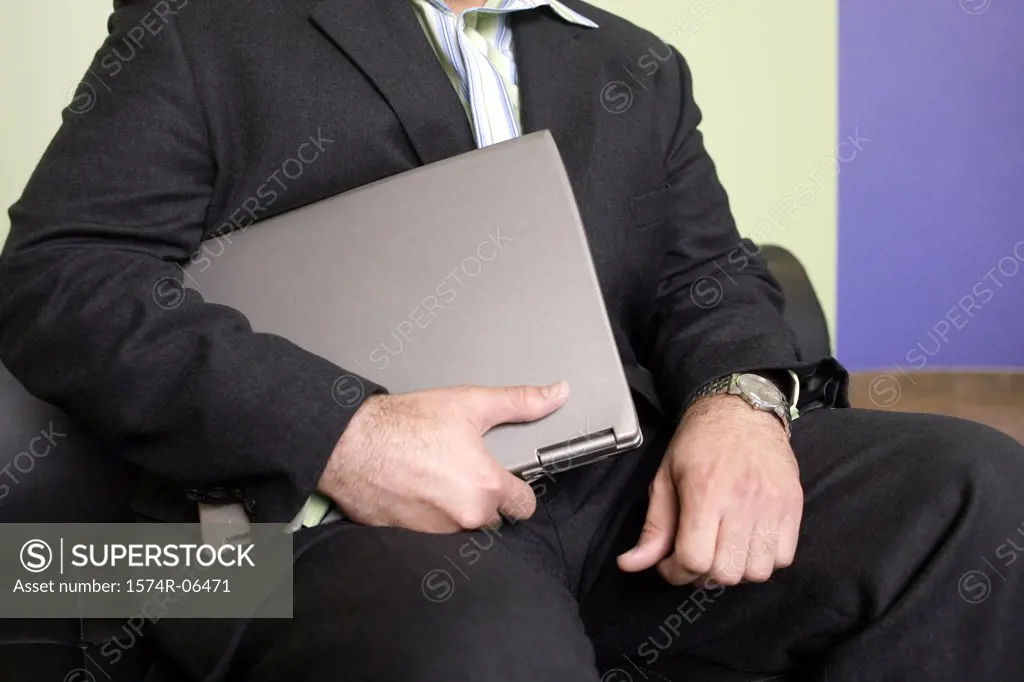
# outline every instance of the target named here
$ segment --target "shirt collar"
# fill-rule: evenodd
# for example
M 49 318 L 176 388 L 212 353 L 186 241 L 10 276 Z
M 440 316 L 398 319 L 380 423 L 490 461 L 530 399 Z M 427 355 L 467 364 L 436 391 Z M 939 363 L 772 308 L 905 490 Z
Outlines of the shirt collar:
M 489 0 L 483 8 L 507 12 L 535 9 L 543 6 L 547 6 L 562 19 L 568 22 L 589 28 L 598 28 L 597 24 L 557 0 Z M 441 8 L 446 7 L 444 0 L 426 0 L 431 4 Z
M 560 17 L 565 21 L 589 28 L 598 28 L 597 24 L 557 0 L 505 0 L 504 7 L 513 8 L 531 9 L 543 6 L 548 6 Z

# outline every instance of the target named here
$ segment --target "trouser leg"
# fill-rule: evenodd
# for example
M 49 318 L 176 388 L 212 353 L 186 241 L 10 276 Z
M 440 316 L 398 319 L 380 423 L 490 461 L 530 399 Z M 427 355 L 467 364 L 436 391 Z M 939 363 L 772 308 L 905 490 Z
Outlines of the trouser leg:
M 1024 678 L 1024 483 L 1024 448 L 1007 436 L 978 424 L 944 417 L 851 410 L 821 410 L 806 415 L 794 425 L 793 442 L 805 491 L 805 513 L 796 561 L 765 584 L 673 589 L 652 571 L 639 575 L 623 575 L 614 565 L 614 555 L 632 545 L 638 536 L 646 500 L 634 499 L 629 518 L 605 555 L 599 580 L 582 601 L 584 619 L 605 666 L 623 667 L 624 658 L 667 671 L 681 655 L 756 672 L 794 671 L 800 679 L 895 681 L 973 680 L 998 682 Z
M 598 678 L 591 645 L 584 633 L 576 601 L 566 587 L 552 547 L 534 537 L 524 541 L 525 524 L 485 532 L 435 535 L 346 524 L 317 530 L 333 534 L 310 549 L 296 562 L 294 580 L 294 619 L 252 621 L 233 664 L 233 678 L 252 682 L 289 681 L 457 682 L 502 681 L 596 682 Z

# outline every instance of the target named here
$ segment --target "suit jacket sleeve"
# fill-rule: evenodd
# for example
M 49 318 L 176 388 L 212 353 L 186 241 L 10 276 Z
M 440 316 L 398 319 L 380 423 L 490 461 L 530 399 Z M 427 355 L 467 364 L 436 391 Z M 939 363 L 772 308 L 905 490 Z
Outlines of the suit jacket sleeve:
M 665 160 L 670 198 L 668 247 L 660 275 L 651 332 L 652 346 L 648 362 L 654 367 L 661 395 L 666 398 L 672 415 L 678 418 L 698 389 L 709 380 L 734 372 L 798 368 L 803 364 L 794 333 L 782 315 L 783 297 L 781 287 L 767 270 L 756 245 L 740 237 L 730 210 L 728 198 L 698 130 L 702 115 L 694 100 L 690 70 L 681 55 L 673 50 L 674 59 L 668 62 L 662 109 L 667 114 L 665 128 L 673 130 Z
M 181 267 L 204 238 L 204 224 L 217 173 L 209 148 L 203 110 L 192 86 L 191 68 L 172 20 L 111 77 L 99 82 L 100 58 L 114 47 L 125 53 L 132 28 L 142 25 L 148 4 L 119 8 L 111 18 L 111 33 L 20 200 L 11 209 L 11 233 L 0 263 L 0 358 L 31 393 L 57 405 L 93 430 L 107 450 L 187 488 L 226 485 L 241 489 L 254 504 L 254 521 L 289 521 L 314 488 L 339 436 L 365 396 L 384 390 L 277 336 L 255 333 L 240 312 L 204 302 L 198 294 L 181 288 Z

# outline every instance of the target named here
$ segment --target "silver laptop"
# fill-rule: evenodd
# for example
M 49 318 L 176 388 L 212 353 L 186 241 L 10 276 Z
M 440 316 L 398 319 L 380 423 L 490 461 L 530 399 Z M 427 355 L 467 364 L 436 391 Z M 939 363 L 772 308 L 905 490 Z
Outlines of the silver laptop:
M 396 393 L 467 384 L 497 386 L 568 381 L 572 389 L 565 407 L 536 423 L 498 426 L 485 436 L 486 446 L 507 469 L 529 480 L 573 468 L 639 446 L 642 434 L 613 337 L 575 199 L 553 138 L 546 130 L 419 168 L 275 217 L 207 242 L 185 270 L 185 282 L 208 301 L 231 306 L 246 315 L 255 331 L 278 335 Z M 342 377 L 338 392 L 343 400 L 359 394 L 358 378 Z

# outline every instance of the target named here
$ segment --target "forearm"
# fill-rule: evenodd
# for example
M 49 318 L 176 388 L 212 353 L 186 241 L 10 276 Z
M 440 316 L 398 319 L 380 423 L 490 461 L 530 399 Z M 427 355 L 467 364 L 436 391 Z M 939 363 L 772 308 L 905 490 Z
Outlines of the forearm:
M 255 519 L 288 521 L 316 485 L 333 448 L 360 401 L 355 395 L 336 401 L 333 388 L 345 371 L 281 338 L 252 332 L 242 315 L 227 308 L 205 304 L 189 291 L 177 307 L 167 308 L 154 295 L 154 283 L 179 274 L 177 267 L 140 254 L 99 247 L 56 248 L 36 246 L 5 255 L 0 278 L 0 358 L 30 392 L 60 407 L 96 435 L 106 450 L 176 483 L 181 489 L 223 486 L 242 489 L 256 504 Z M 353 378 L 347 382 L 366 395 L 382 389 Z
M 666 166 L 673 202 L 666 228 L 666 250 L 650 324 L 647 365 L 653 368 L 662 395 L 677 418 L 702 386 L 717 378 L 740 372 L 782 372 L 799 367 L 802 362 L 794 333 L 783 316 L 783 291 L 759 254 L 759 247 L 739 235 L 726 194 L 699 130 L 701 113 L 694 99 L 690 72 L 681 56 L 676 53 L 676 80 L 666 89 L 665 116 L 674 122 L 674 133 L 666 142 Z
M 690 293 L 696 283 L 706 283 L 713 265 L 695 268 L 690 275 L 678 275 L 677 289 L 662 300 L 653 322 L 654 343 L 651 363 L 655 366 L 661 392 L 677 415 L 686 407 L 700 388 L 714 379 L 735 373 L 755 372 L 787 385 L 784 391 L 789 396 L 793 389 L 786 372 L 802 364 L 794 335 L 776 307 L 776 302 L 781 303 L 781 293 L 769 275 L 762 279 L 752 271 L 727 276 L 716 270 L 725 282 L 720 290 L 720 299 L 713 308 L 696 305 Z

